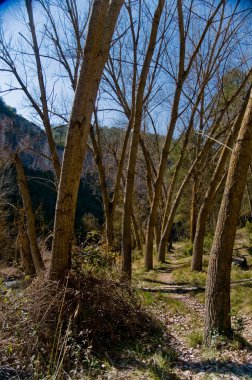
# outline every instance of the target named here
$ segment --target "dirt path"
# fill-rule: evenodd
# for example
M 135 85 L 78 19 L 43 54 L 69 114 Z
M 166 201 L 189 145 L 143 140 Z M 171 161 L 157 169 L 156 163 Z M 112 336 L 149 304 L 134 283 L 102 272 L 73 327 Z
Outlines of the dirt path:
M 207 380 L 228 379 L 252 379 L 252 317 L 248 316 L 243 318 L 244 324 L 244 329 L 242 334 L 251 345 L 251 347 L 237 349 L 237 347 L 227 346 L 225 342 L 220 342 L 214 347 L 208 350 L 204 349 L 199 345 L 193 348 L 188 341 L 188 337 L 193 329 L 195 337 L 202 335 L 204 316 L 204 305 L 195 298 L 192 293 L 195 289 L 203 291 L 204 289 L 181 284 L 175 284 L 171 274 L 175 263 L 173 259 L 171 264 L 167 264 L 153 281 L 146 281 L 144 284 L 146 291 L 160 294 L 164 294 L 170 298 L 181 303 L 180 310 L 176 312 L 169 310 L 169 306 L 163 304 L 161 309 L 156 303 L 152 310 L 162 322 L 166 325 L 170 335 L 171 344 L 178 354 L 178 358 L 174 367 L 175 372 L 180 379 L 203 379 Z M 184 311 L 183 306 L 187 308 Z

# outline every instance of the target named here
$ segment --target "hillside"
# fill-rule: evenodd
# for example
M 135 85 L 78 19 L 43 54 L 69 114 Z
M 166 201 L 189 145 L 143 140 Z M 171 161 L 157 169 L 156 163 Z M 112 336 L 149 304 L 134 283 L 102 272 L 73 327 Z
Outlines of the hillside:
M 46 227 L 46 231 L 53 227 L 53 219 L 56 200 L 56 193 L 50 181 L 54 182 L 54 177 L 51 163 L 45 156 L 49 157 L 50 155 L 46 134 L 40 127 L 35 124 L 30 122 L 23 117 L 17 114 L 15 109 L 8 107 L 0 97 L 0 161 L 5 162 L 10 160 L 10 153 L 16 151 L 21 150 L 20 156 L 24 165 L 33 204 L 38 220 L 38 225 L 44 223 Z M 83 175 L 78 196 L 78 205 L 76 213 L 76 228 L 80 230 L 82 224 L 81 220 L 84 214 L 90 213 L 98 219 L 99 223 L 103 223 L 103 212 L 100 200 L 99 189 L 94 191 L 93 180 L 89 174 Z M 21 203 L 17 193 L 13 195 L 13 202 Z M 62 157 L 62 148 L 59 143 L 58 147 L 60 156 Z M 86 160 L 92 160 L 89 154 Z
M 30 122 L 23 117 L 17 114 L 15 110 L 4 103 L 0 97 L 0 159 L 8 160 L 10 156 L 10 152 L 22 150 L 21 157 L 25 166 L 34 170 L 48 171 L 52 169 L 50 161 L 41 155 L 49 156 L 49 149 L 45 132 L 40 127 L 35 124 Z

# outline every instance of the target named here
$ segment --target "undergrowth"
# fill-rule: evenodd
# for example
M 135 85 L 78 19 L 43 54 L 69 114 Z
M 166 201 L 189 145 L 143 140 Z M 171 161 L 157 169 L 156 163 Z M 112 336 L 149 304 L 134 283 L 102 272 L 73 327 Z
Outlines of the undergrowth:
M 160 323 L 148 312 L 143 308 L 139 296 L 126 284 L 122 284 L 116 277 L 104 272 L 106 265 L 102 262 L 103 274 L 84 270 L 77 259 L 75 263 L 75 270 L 71 271 L 64 284 L 48 281 L 42 277 L 36 279 L 21 295 L 16 295 L 3 289 L 0 298 L 0 320 L 2 327 L 0 335 L 0 352 L 2 365 L 11 365 L 28 370 L 32 374 L 34 379 L 64 379 L 66 374 L 80 373 L 97 365 L 96 355 L 100 357 L 104 355 L 115 347 L 148 335 L 157 335 L 162 331 Z

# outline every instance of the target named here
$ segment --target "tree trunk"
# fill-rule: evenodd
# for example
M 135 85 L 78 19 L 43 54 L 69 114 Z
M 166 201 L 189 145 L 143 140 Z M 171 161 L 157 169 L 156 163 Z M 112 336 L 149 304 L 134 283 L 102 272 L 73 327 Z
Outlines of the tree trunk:
M 248 200 L 250 212 L 250 219 L 252 216 L 252 196 L 251 196 L 248 182 L 246 182 L 246 188 Z
M 122 279 L 127 281 L 131 280 L 131 236 L 131 223 L 132 207 L 133 195 L 135 172 L 138 149 L 141 127 L 144 92 L 147 78 L 151 62 L 155 48 L 159 24 L 165 1 L 166 0 L 159 0 L 154 16 L 149 42 L 139 81 L 136 99 L 136 103 L 133 107 L 131 118 L 134 117 L 134 121 L 132 135 L 129 157 L 125 190 L 122 232 Z
M 160 163 L 158 172 L 158 176 L 155 182 L 155 190 L 154 194 L 147 226 L 146 238 L 145 257 L 145 266 L 146 270 L 153 269 L 153 244 L 155 227 L 157 219 L 159 201 L 161 196 L 163 179 L 165 171 L 167 164 L 167 159 L 169 152 L 171 142 L 177 119 L 178 113 L 179 101 L 181 93 L 181 85 L 177 89 L 176 98 L 174 102 L 172 114 L 171 121 L 162 152 L 162 155 Z
M 27 232 L 30 244 L 30 248 L 33 262 L 37 274 L 38 274 L 45 269 L 43 261 L 40 252 L 37 242 L 35 222 L 35 218 L 32 206 L 32 204 L 28 187 L 22 163 L 17 152 L 14 155 L 14 161 L 17 174 L 17 178 L 20 192 L 23 202 L 25 213 L 27 225 Z
M 171 208 L 166 226 L 162 233 L 161 241 L 159 247 L 158 258 L 160 262 L 165 262 L 165 256 L 166 248 L 171 231 L 173 222 L 177 208 L 186 186 L 189 180 L 195 171 L 196 167 L 204 158 L 207 154 L 211 148 L 215 140 L 214 137 L 217 130 L 225 114 L 226 107 L 222 111 L 210 129 L 210 134 L 209 132 L 208 138 L 203 147 L 201 151 L 196 158 L 183 181 L 181 185 Z M 240 87 L 229 101 L 226 106 L 229 107 L 237 97 L 243 87 L 248 79 L 247 75 Z
M 159 247 L 161 238 L 161 226 L 158 220 L 159 219 L 157 219 L 154 230 L 155 230 L 155 239 L 156 251 L 158 252 Z
M 141 241 L 139 233 L 139 230 L 137 220 L 135 216 L 133 210 L 132 212 L 132 221 L 134 233 L 136 244 L 137 250 L 140 252 L 142 252 L 142 248 Z
M 202 269 L 203 246 L 204 242 L 204 237 L 206 226 L 207 220 L 214 198 L 215 198 L 216 188 L 221 178 L 224 166 L 230 153 L 229 147 L 232 147 L 234 142 L 236 138 L 245 113 L 249 98 L 249 95 L 248 95 L 242 106 L 239 114 L 236 120 L 232 129 L 229 134 L 215 170 L 206 193 L 199 212 L 197 222 L 195 236 L 194 240 L 192 261 L 191 268 L 192 271 L 201 271 Z
M 95 136 L 94 130 L 92 125 L 90 131 L 90 135 L 93 147 L 93 152 L 96 164 L 98 169 L 100 182 L 100 186 L 103 202 L 103 208 L 105 219 L 106 241 L 109 248 L 113 250 L 114 244 L 114 238 L 113 217 L 113 211 L 112 202 L 110 201 L 108 188 L 107 188 L 105 171 L 101 155 L 102 154 L 101 149 L 99 142 L 97 143 Z
M 124 0 L 94 0 L 90 18 L 88 31 L 81 69 L 78 82 L 76 89 L 72 111 L 70 119 L 62 166 L 55 214 L 54 233 L 52 252 L 52 258 L 50 270 L 50 280 L 59 280 L 64 278 L 66 273 L 71 268 L 71 254 L 73 234 L 77 197 L 80 180 L 90 127 L 91 120 L 101 76 L 109 53 L 109 49 L 115 26 L 123 1 Z
M 106 235 L 106 241 L 109 248 L 109 249 L 113 250 L 114 248 L 114 227 L 113 220 L 114 214 L 112 211 L 111 203 L 108 204 L 108 209 L 105 210 L 105 215 L 106 221 L 105 219 Z
M 162 185 L 165 172 L 167 165 L 167 160 L 174 132 L 178 117 L 178 112 L 183 85 L 189 74 L 192 66 L 203 42 L 207 32 L 224 1 L 221 0 L 213 12 L 206 25 L 198 43 L 189 61 L 187 68 L 185 70 L 185 40 L 184 19 L 182 6 L 182 2 L 179 0 L 177 1 L 178 21 L 180 40 L 180 52 L 177 84 L 174 96 L 170 122 L 162 151 L 162 154 L 159 166 L 157 178 L 155 184 L 155 190 L 150 213 L 148 221 L 146 237 L 145 264 L 146 271 L 153 268 L 153 248 L 154 232 L 157 216 L 158 206 L 161 195 Z M 160 245 L 164 246 L 161 239 Z
M 35 269 L 33 263 L 30 247 L 30 243 L 28 237 L 25 227 L 26 226 L 20 226 L 17 238 L 17 249 L 19 250 L 20 256 L 20 265 L 27 276 L 28 275 L 33 276 L 35 273 Z
M 33 49 L 35 57 L 39 87 L 40 89 L 40 98 L 41 100 L 43 113 L 40 113 L 41 118 L 47 135 L 48 143 L 50 150 L 51 154 L 52 162 L 55 172 L 58 184 L 60 177 L 60 163 L 56 146 L 53 136 L 51 127 L 49 114 L 47 100 L 48 102 L 44 80 L 39 48 L 36 33 L 35 25 L 33 15 L 32 0 L 26 0 L 26 7 L 29 20 L 29 25 L 31 32 L 33 44 Z
M 181 184 L 176 196 L 171 207 L 169 215 L 165 229 L 163 230 L 158 254 L 158 260 L 161 262 L 165 262 L 165 255 L 166 249 L 171 231 L 175 215 L 180 202 L 182 196 L 188 183 L 195 171 L 197 167 L 207 154 L 211 148 L 214 140 L 209 139 L 206 142 L 201 151 L 195 159 L 183 181 Z M 212 136 L 217 129 L 219 124 L 214 124 L 211 133 Z
M 198 209 L 198 204 L 197 200 L 198 196 L 198 182 L 196 176 L 194 176 L 193 181 L 192 191 L 191 206 L 190 225 L 190 239 L 193 244 L 196 230 L 197 217 Z
M 248 170 L 252 157 L 252 91 L 251 91 L 247 109 L 234 147 L 231 156 L 226 183 L 219 214 L 210 258 L 207 278 L 206 291 L 205 326 L 205 344 L 211 344 L 212 336 L 217 333 L 228 337 L 232 337 L 231 321 L 230 298 L 230 277 L 232 257 L 234 243 L 238 219 Z

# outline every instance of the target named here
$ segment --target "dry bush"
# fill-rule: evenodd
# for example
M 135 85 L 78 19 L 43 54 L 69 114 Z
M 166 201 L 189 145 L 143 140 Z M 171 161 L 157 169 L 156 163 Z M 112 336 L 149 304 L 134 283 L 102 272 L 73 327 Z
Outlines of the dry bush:
M 87 353 L 93 352 L 101 354 L 118 344 L 129 341 L 142 336 L 160 331 L 160 324 L 143 309 L 139 299 L 131 287 L 106 277 L 100 278 L 94 275 L 72 272 L 64 285 L 54 282 L 48 282 L 41 278 L 35 280 L 19 299 L 4 304 L 4 319 L 2 314 L 2 339 L 12 337 L 13 342 L 9 359 L 5 347 L 0 347 L 0 355 L 7 358 L 6 363 L 13 365 L 13 361 L 24 366 L 34 372 L 35 368 L 40 372 L 54 374 L 63 369 L 69 371 L 73 368 L 83 367 L 87 361 Z

